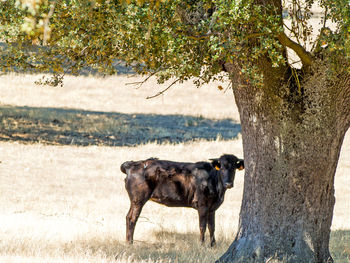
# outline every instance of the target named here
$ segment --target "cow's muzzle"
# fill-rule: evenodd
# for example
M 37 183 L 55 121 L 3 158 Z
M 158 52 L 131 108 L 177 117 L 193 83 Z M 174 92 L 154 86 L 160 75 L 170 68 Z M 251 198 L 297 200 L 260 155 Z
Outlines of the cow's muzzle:
M 225 188 L 228 189 L 232 188 L 233 187 L 233 183 L 225 183 Z

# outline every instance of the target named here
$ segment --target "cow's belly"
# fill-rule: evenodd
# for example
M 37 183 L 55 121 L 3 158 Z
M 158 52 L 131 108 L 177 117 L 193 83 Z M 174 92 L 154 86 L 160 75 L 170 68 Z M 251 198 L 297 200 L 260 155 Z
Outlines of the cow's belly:
M 170 198 L 166 198 L 162 197 L 163 198 L 154 197 L 152 197 L 149 199 L 157 203 L 168 206 L 169 207 L 191 207 L 191 205 L 187 202 L 184 200 L 178 200 Z
M 150 199 L 151 200 L 160 204 L 162 204 L 171 207 L 189 207 L 193 206 L 191 205 L 193 197 L 190 192 L 191 191 L 180 191 L 177 186 L 172 184 L 167 184 L 169 185 L 163 185 L 160 187 L 156 187 L 153 192 Z

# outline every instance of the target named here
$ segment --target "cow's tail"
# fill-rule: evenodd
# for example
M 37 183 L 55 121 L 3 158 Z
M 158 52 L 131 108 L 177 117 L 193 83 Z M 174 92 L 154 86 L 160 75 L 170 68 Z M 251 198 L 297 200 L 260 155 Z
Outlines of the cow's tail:
M 132 161 L 126 161 L 128 162 L 124 162 L 120 167 L 120 169 L 123 173 L 127 174 L 127 170 L 130 169 L 130 168 L 133 163 Z

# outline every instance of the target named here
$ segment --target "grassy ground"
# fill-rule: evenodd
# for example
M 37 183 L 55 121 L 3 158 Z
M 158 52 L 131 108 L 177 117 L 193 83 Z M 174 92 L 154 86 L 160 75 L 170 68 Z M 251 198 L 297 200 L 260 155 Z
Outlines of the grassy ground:
M 199 246 L 198 219 L 195 209 L 170 208 L 149 202 L 145 205 L 136 228 L 134 246 L 125 245 L 125 217 L 130 203 L 124 187 L 124 176 L 118 168 L 123 161 L 147 158 L 153 156 L 166 159 L 196 161 L 218 156 L 223 153 L 232 153 L 243 156 L 240 136 L 235 139 L 203 138 L 195 142 L 157 143 L 141 140 L 136 147 L 105 147 L 92 142 L 90 146 L 80 147 L 64 143 L 60 146 L 48 145 L 44 142 L 32 144 L 23 144 L 9 140 L 0 142 L 0 262 L 212 262 L 224 252 L 232 241 L 237 227 L 243 187 L 243 172 L 237 172 L 234 188 L 227 192 L 224 203 L 217 212 L 216 220 L 218 245 L 214 248 Z M 39 110 L 32 115 L 43 122 L 47 115 L 49 120 L 56 117 L 59 122 L 65 123 L 66 117 L 51 113 L 52 109 L 60 109 L 65 113 L 84 112 L 82 121 L 76 123 L 75 129 L 89 129 L 88 134 L 96 128 L 103 135 L 107 124 L 94 128 L 94 118 L 98 124 L 101 118 L 92 117 L 91 126 L 87 125 L 91 112 L 101 112 L 107 116 L 118 114 L 137 115 L 143 112 L 150 115 L 161 112 L 165 116 L 179 115 L 214 121 L 230 118 L 237 123 L 239 118 L 230 92 L 223 93 L 217 89 L 215 84 L 198 89 L 189 83 L 176 87 L 165 95 L 154 100 L 144 100 L 147 96 L 156 93 L 154 80 L 137 90 L 123 83 L 140 80 L 115 77 L 106 79 L 68 77 L 64 88 L 35 87 L 32 82 L 39 77 L 27 75 L 0 76 L 0 104 L 1 114 L 6 108 L 19 109 L 24 106 Z M 345 138 L 336 175 L 336 203 L 332 227 L 331 252 L 336 262 L 350 262 L 350 193 L 348 185 L 350 172 L 350 135 Z M 11 126 L 2 126 L 2 134 Z
M 220 150 L 239 149 L 239 141 L 227 142 L 216 141 L 173 145 L 163 145 L 149 144 L 133 148 L 86 147 L 29 145 L 1 143 L 1 161 L 0 172 L 1 176 L 0 219 L 3 230 L 0 248 L 3 256 L 20 256 L 36 258 L 49 257 L 58 260 L 66 257 L 85 262 L 98 262 L 104 257 L 112 262 L 116 254 L 124 260 L 131 258 L 156 261 L 156 259 L 183 262 L 209 262 L 222 253 L 228 245 L 237 224 L 242 186 L 243 172 L 239 174 L 235 184 L 237 188 L 228 195 L 225 204 L 220 210 L 217 216 L 218 247 L 214 249 L 200 247 L 198 240 L 198 220 L 195 210 L 183 208 L 168 208 L 151 202 L 146 205 L 137 226 L 135 235 L 136 247 L 129 247 L 124 243 L 125 235 L 125 217 L 129 204 L 128 198 L 124 187 L 124 176 L 118 168 L 123 160 L 138 159 L 153 156 L 176 159 L 189 158 L 190 160 L 207 159 L 204 155 L 217 157 Z
M 46 144 L 85 145 L 131 146 L 151 142 L 165 142 L 176 143 L 201 139 L 212 140 L 218 137 L 225 140 L 235 139 L 240 131 L 237 114 L 233 116 L 234 106 L 231 92 L 224 93 L 215 88 L 215 84 L 198 89 L 193 86 L 187 87 L 183 85 L 177 86 L 164 96 L 149 100 L 144 99 L 167 86 L 157 86 L 154 79 L 139 89 L 124 84 L 142 80 L 138 78 L 121 77 L 105 79 L 99 78 L 67 78 L 64 88 L 52 88 L 39 86 L 33 87 L 33 82 L 40 77 L 27 75 L 23 78 L 14 78 L 10 76 L 2 76 L 0 87 L 0 141 L 17 141 L 25 143 L 41 142 Z M 221 110 L 212 110 L 219 109 L 221 104 L 227 105 Z
M 142 114 L 127 114 L 112 112 L 105 112 L 87 111 L 72 109 L 6 106 L 0 106 L 0 141 L 18 141 L 24 143 L 34 143 L 38 142 L 47 144 L 60 145 L 76 145 L 85 146 L 89 145 L 126 146 L 133 146 L 150 142 L 155 142 L 162 143 L 166 142 L 175 143 L 201 139 L 212 140 L 220 137 L 224 140 L 235 139 L 240 131 L 240 125 L 235 121 L 231 119 L 218 120 L 201 117 L 178 115 Z

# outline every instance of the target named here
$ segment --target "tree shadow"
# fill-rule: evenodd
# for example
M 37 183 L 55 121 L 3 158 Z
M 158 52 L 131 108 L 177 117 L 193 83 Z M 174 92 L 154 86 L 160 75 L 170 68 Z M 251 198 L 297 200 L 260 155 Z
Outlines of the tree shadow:
M 350 230 L 337 230 L 331 232 L 330 241 L 330 251 L 332 256 L 334 260 L 334 262 L 341 263 L 346 263 L 350 262 Z
M 175 262 L 179 263 L 196 262 L 214 262 L 224 251 L 228 245 L 228 241 L 210 249 L 208 241 L 204 246 L 199 241 L 199 234 L 193 233 L 181 233 L 162 231 L 151 233 L 153 238 L 149 237 L 149 241 L 134 241 L 134 245 L 129 245 L 124 241 L 108 238 L 104 239 L 101 237 L 96 238 L 94 237 L 78 239 L 68 243 L 62 244 L 64 252 L 68 255 L 72 254 L 76 256 L 76 251 L 83 251 L 91 256 L 98 255 L 102 256 L 104 258 L 113 260 L 114 259 L 118 262 Z
M 92 237 L 79 240 L 65 244 L 63 248 L 66 254 L 74 254 L 76 257 L 76 251 L 83 251 L 90 255 L 101 255 L 107 259 L 114 259 L 118 262 L 138 262 L 142 261 L 159 262 L 213 262 L 219 258 L 226 250 L 233 240 L 223 239 L 219 237 L 216 247 L 210 248 L 207 241 L 206 245 L 201 245 L 199 241 L 199 233 L 179 233 L 161 230 L 153 232 L 149 238 L 151 241 L 137 241 L 132 245 L 128 245 L 126 242 L 115 239 L 99 237 L 97 238 Z M 330 246 L 330 250 L 334 260 L 341 263 L 349 262 L 350 256 L 350 230 L 339 230 L 331 232 Z
M 200 117 L 177 115 L 139 114 L 128 114 L 113 112 L 88 111 L 73 109 L 5 106 L 0 106 L 0 141 L 17 141 L 25 143 L 33 143 L 38 142 L 46 144 L 59 145 L 79 145 L 83 146 L 92 145 L 119 146 L 133 146 L 150 142 L 167 143 L 179 143 L 203 139 L 206 140 L 214 140 L 218 138 L 225 140 L 231 140 L 237 137 L 241 130 L 241 126 L 232 119 L 216 120 Z

